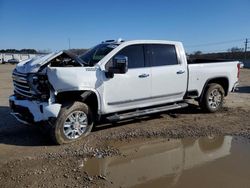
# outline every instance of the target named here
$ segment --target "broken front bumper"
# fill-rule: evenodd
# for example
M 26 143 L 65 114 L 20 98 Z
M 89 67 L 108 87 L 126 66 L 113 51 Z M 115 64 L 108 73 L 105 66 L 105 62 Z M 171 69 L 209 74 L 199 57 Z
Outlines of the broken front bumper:
M 49 120 L 49 118 L 56 118 L 58 115 L 61 108 L 61 104 L 56 103 L 52 104 L 50 104 L 46 102 L 33 101 L 27 100 L 23 100 L 17 99 L 15 95 L 9 97 L 9 105 L 11 110 L 11 114 L 20 122 L 26 124 L 30 124 L 38 122 L 45 121 Z

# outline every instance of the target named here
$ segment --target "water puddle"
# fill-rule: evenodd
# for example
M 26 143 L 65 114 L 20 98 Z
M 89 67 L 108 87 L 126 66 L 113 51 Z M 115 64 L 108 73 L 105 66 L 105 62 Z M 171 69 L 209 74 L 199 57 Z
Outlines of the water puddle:
M 167 140 L 161 139 L 148 141 L 142 140 L 126 143 L 116 143 L 115 145 L 120 149 L 122 156 L 109 157 L 102 159 L 93 158 L 85 161 L 84 166 L 85 171 L 91 176 L 100 175 L 106 179 L 109 187 L 197 187 L 250 187 L 250 140 L 239 137 L 224 136 L 226 137 L 205 137 L 197 139 L 173 139 Z

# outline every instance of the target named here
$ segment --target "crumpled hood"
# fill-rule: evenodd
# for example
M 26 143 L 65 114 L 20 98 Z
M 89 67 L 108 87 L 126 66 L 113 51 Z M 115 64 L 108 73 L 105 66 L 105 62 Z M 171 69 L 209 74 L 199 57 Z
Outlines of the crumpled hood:
M 56 53 L 56 52 L 44 55 L 40 55 L 33 58 L 22 61 L 21 62 L 17 64 L 16 69 L 18 72 L 23 73 L 37 73 L 40 68 L 40 67 L 44 65 L 50 61 L 58 56 L 59 56 L 64 52 L 62 51 Z
M 18 72 L 23 73 L 34 73 L 38 72 L 41 67 L 47 65 L 45 64 L 49 64 L 51 60 L 52 60 L 63 54 L 70 58 L 75 60 L 75 62 L 77 62 L 82 65 L 85 63 L 79 58 L 73 54 L 69 52 L 65 51 L 59 51 L 61 52 L 56 52 L 44 55 L 40 55 L 35 57 L 34 58 L 22 61 L 21 62 L 17 64 L 16 69 Z

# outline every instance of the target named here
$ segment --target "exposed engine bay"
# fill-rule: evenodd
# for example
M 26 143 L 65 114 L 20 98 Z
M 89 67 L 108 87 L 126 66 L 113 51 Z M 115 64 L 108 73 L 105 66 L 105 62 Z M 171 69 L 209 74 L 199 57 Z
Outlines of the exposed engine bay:
M 13 71 L 13 76 L 14 90 L 16 95 L 21 98 L 32 99 L 36 98 L 42 101 L 46 101 L 49 99 L 51 89 L 53 92 L 53 86 L 49 83 L 47 75 L 47 67 L 83 67 L 84 65 L 81 59 L 67 51 L 63 51 L 55 54 L 48 54 L 38 58 L 34 58 L 24 62 L 21 62 L 19 66 Z M 27 70 L 27 74 L 23 73 L 22 67 L 30 67 L 30 70 Z M 38 62 L 41 58 L 42 62 Z M 35 69 L 37 71 L 31 71 Z M 35 64 L 36 66 L 32 65 Z
M 65 51 L 63 53 L 50 61 L 49 63 L 51 67 L 80 67 L 84 65 L 82 61 L 76 56 L 69 52 Z

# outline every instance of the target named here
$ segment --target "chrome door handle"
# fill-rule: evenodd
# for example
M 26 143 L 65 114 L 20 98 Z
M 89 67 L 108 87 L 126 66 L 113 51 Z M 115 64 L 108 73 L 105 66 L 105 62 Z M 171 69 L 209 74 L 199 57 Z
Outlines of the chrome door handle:
M 181 70 L 180 70 L 175 73 L 177 74 L 182 74 L 186 72 L 182 70 Z
M 137 77 L 141 78 L 144 78 L 149 76 L 149 74 L 142 74 Z

